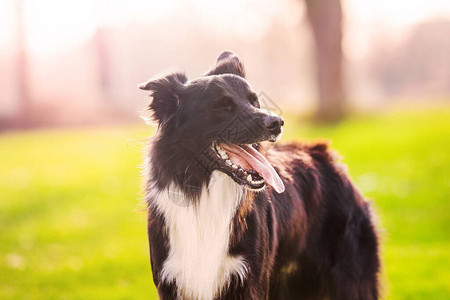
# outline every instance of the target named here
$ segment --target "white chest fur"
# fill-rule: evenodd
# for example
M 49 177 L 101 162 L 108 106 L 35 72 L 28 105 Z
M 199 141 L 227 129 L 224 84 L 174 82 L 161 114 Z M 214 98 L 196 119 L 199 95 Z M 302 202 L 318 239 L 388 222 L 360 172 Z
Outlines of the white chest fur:
M 229 242 L 232 221 L 245 190 L 222 172 L 215 171 L 212 175 L 209 187 L 203 189 L 201 196 L 196 206 L 182 204 L 190 203 L 183 199 L 184 195 L 173 186 L 159 194 L 154 203 L 158 210 L 164 215 L 169 238 L 169 254 L 163 266 L 162 279 L 167 282 L 176 281 L 179 295 L 192 299 L 200 299 L 204 300 L 213 299 L 229 281 L 231 275 L 236 274 L 242 281 L 247 271 L 247 265 L 241 256 L 233 257 L 228 255 Z

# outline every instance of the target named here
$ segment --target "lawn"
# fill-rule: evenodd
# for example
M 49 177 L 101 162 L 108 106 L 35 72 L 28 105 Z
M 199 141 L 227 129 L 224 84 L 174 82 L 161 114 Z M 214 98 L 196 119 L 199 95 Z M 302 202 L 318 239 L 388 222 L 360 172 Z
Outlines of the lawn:
M 45 130 L 0 134 L 0 299 L 156 299 L 156 293 L 151 278 L 146 237 L 145 213 L 141 201 L 139 172 L 142 151 L 147 136 L 151 135 L 153 129 L 142 126 L 116 128 Z M 315 126 L 287 116 L 284 140 L 301 139 L 311 140 L 317 138 L 331 140 L 332 146 L 340 152 L 354 180 L 366 196 L 374 202 L 383 230 L 384 291 L 385 299 L 448 299 L 450 294 L 450 108 L 421 112 L 394 112 L 371 116 L 354 117 L 336 126 L 326 127 Z

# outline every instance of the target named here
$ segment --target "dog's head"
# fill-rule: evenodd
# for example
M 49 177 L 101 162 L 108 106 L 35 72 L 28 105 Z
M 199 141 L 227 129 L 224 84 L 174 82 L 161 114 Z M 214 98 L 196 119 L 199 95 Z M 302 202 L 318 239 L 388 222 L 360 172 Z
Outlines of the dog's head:
M 245 78 L 244 68 L 237 56 L 228 51 L 222 53 L 217 60 L 216 65 L 202 77 L 189 81 L 183 73 L 173 73 L 154 79 L 140 85 L 140 89 L 149 90 L 153 99 L 148 108 L 153 114 L 154 120 L 158 122 L 158 137 L 155 142 L 152 154 L 152 162 L 153 172 L 163 186 L 174 180 L 183 190 L 195 192 L 208 182 L 212 171 L 219 170 L 230 176 L 235 182 L 250 189 L 257 190 L 264 188 L 267 183 L 280 192 L 284 189 L 282 181 L 267 161 L 257 150 L 261 141 L 277 141 L 281 135 L 284 122 L 281 117 L 260 107 L 258 97 Z

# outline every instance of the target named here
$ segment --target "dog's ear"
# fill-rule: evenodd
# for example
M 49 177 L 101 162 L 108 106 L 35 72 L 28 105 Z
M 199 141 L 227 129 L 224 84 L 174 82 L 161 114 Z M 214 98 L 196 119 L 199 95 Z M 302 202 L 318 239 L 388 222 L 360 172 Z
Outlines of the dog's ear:
M 243 65 L 237 56 L 233 53 L 229 51 L 225 51 L 220 54 L 216 62 L 216 65 L 209 71 L 204 76 L 212 75 L 229 74 L 234 74 L 239 76 L 245 79 L 245 70 Z
M 176 72 L 150 80 L 137 86 L 143 90 L 147 90 L 151 91 L 152 101 L 148 106 L 148 108 L 153 114 L 153 118 L 161 124 L 167 120 L 176 113 L 179 103 L 181 97 L 185 87 L 185 83 L 187 82 L 187 78 L 185 74 Z

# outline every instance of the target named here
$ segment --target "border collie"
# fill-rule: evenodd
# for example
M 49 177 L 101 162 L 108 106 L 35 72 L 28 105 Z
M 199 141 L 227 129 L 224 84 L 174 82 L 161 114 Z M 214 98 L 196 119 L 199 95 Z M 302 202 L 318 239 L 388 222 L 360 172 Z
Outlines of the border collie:
M 152 100 L 148 107 L 159 127 L 147 155 L 145 174 L 145 198 L 148 204 L 148 235 L 153 279 L 161 299 L 312 299 L 371 300 L 378 299 L 378 276 L 380 265 L 377 234 L 370 205 L 355 187 L 332 151 L 323 143 L 311 144 L 293 143 L 260 144 L 264 142 L 275 142 L 280 138 L 284 122 L 281 117 L 260 107 L 258 97 L 245 78 L 244 67 L 236 55 L 227 51 L 220 55 L 214 67 L 200 78 L 190 80 L 182 73 L 177 72 L 158 77 L 140 85 L 139 89 L 151 91 Z

